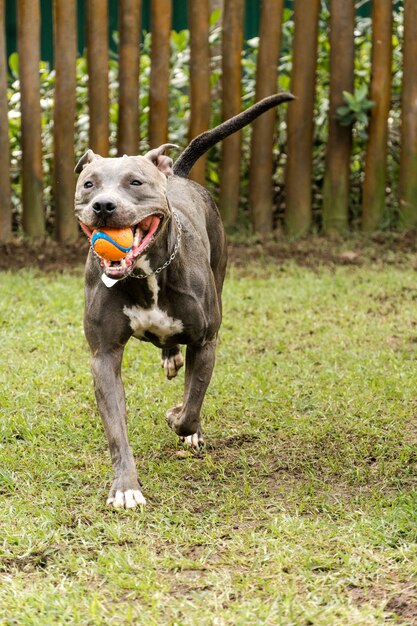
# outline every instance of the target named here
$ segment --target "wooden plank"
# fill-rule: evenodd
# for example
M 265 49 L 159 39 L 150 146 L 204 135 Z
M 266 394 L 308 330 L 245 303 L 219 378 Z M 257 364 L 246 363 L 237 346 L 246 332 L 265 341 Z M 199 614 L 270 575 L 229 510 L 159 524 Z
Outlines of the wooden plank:
M 124 154 L 135 155 L 139 153 L 139 64 L 140 58 L 139 51 L 142 4 L 141 0 L 119 0 L 119 33 L 120 37 L 119 50 L 119 109 L 117 143 L 117 151 L 119 156 Z
M 348 228 L 350 173 L 350 162 L 352 147 L 352 126 L 341 126 L 336 117 L 337 108 L 343 104 L 343 91 L 353 92 L 354 86 L 354 35 L 355 13 L 355 0 L 331 0 L 330 13 L 330 92 L 329 115 L 329 135 L 327 144 L 325 173 L 323 191 L 323 204 L 322 211 L 324 232 L 345 232 Z
M 288 107 L 287 126 L 288 139 L 287 144 L 286 189 L 286 206 L 285 223 L 287 232 L 291 236 L 299 236 L 304 234 L 310 229 L 312 213 L 312 199 L 311 195 L 312 175 L 313 127 L 317 52 L 318 22 L 320 7 L 320 0 L 311 0 L 304 2 L 296 0 L 294 4 L 294 12 L 295 30 L 293 54 L 293 65 L 291 83 L 291 91 L 298 99 Z
M 151 63 L 150 91 L 149 104 L 150 108 L 149 121 L 149 143 L 151 149 L 168 142 L 169 96 L 170 39 L 172 19 L 172 0 L 153 0 L 151 7 L 151 24 L 152 40 Z
M 11 238 L 12 230 L 12 219 L 10 178 L 8 174 L 10 170 L 10 147 L 8 129 L 8 112 L 7 89 L 6 43 L 5 32 L 5 0 L 0 0 L 0 143 L 1 147 L 0 154 L 0 170 L 3 174 L 0 178 L 0 243 L 5 243 Z
M 401 148 L 400 165 L 400 221 L 404 227 L 417 227 L 417 73 L 415 67 L 417 56 L 417 3 L 413 0 L 405 0 L 404 11 L 403 73 L 402 102 Z
M 243 0 L 229 0 L 224 4 L 223 13 L 222 46 L 222 119 L 225 120 L 235 115 L 241 111 L 241 55 L 243 43 L 243 28 L 244 4 Z M 240 188 L 241 138 L 241 132 L 233 134 L 222 142 L 221 157 L 221 173 L 219 207 L 226 227 L 236 225 L 238 215 Z
M 365 161 L 363 193 L 362 230 L 368 232 L 377 229 L 381 224 L 385 208 L 386 184 L 388 118 L 389 114 L 391 93 L 392 39 L 393 4 L 392 0 L 379 0 L 378 4 L 373 2 L 372 15 L 373 32 L 372 37 L 372 72 L 370 92 L 370 99 L 375 102 L 375 107 L 371 111 L 369 130 Z
M 21 125 L 22 169 L 22 202 L 23 206 L 22 223 L 24 231 L 30 239 L 36 241 L 43 240 L 45 236 L 45 224 L 42 197 L 42 157 L 41 132 L 40 84 L 39 80 L 40 42 L 40 9 L 39 0 L 19 0 L 17 5 L 18 11 L 18 34 L 19 72 L 21 96 Z
M 56 238 L 63 243 L 70 243 L 76 241 L 78 234 L 78 228 L 73 209 L 73 202 L 75 185 L 74 164 L 76 157 L 74 153 L 74 128 L 76 105 L 76 67 L 77 41 L 76 0 L 54 0 L 53 6 L 54 28 L 54 54 L 56 78 L 55 83 L 54 132 L 54 193 Z
M 273 149 L 276 131 L 277 110 L 273 109 L 265 113 L 253 122 L 250 163 L 249 200 L 252 226 L 254 231 L 264 236 L 271 235 L 273 224 Z M 280 0 L 263 0 L 262 7 L 260 29 L 260 41 L 257 61 L 256 80 L 256 101 L 273 94 L 277 91 L 277 79 L 281 37 L 281 32 L 284 1 Z
M 87 0 L 87 59 L 89 79 L 88 86 L 90 126 L 89 137 L 90 148 L 102 156 L 108 156 L 109 148 L 109 95 L 108 72 L 108 0 Z
M 210 79 L 210 51 L 209 38 L 210 4 L 209 0 L 202 0 L 198 3 L 193 0 L 188 0 L 188 12 L 190 36 L 190 102 L 191 106 L 189 130 L 189 141 L 210 127 L 211 98 Z M 189 177 L 204 186 L 205 178 L 206 155 L 202 156 L 191 170 Z

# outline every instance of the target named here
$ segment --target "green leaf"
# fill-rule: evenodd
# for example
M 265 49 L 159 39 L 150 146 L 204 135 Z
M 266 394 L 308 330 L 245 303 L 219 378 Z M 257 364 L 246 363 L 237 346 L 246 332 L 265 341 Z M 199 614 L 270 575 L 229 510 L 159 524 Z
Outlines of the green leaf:
M 210 27 L 214 27 L 221 18 L 222 13 L 220 8 L 216 8 L 212 13 L 210 17 Z
M 349 114 L 350 112 L 350 108 L 346 105 L 342 105 L 337 108 L 336 112 L 338 116 L 343 117 Z
M 15 78 L 19 77 L 19 56 L 17 52 L 13 52 L 9 57 L 9 66 L 12 73 Z
M 367 110 L 375 107 L 376 106 L 376 102 L 371 100 L 367 100 L 367 101 L 363 103 L 363 109 Z
M 363 83 L 357 90 L 355 95 L 357 100 L 361 100 L 365 99 L 368 93 L 368 85 L 365 83 Z
M 343 91 L 343 96 L 345 101 L 349 104 L 353 103 L 355 100 L 355 99 L 354 95 L 347 91 Z

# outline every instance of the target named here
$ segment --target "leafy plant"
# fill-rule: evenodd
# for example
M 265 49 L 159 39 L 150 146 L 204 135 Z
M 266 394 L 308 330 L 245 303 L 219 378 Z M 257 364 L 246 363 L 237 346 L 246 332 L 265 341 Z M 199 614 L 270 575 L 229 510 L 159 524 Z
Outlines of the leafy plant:
M 347 91 L 343 91 L 344 104 L 337 109 L 337 119 L 342 126 L 349 126 L 354 123 L 358 123 L 366 129 L 369 119 L 368 114 L 369 110 L 375 106 L 375 102 L 367 98 L 368 88 L 366 84 L 362 84 L 357 91 L 353 94 Z M 365 132 L 364 139 L 366 136 Z

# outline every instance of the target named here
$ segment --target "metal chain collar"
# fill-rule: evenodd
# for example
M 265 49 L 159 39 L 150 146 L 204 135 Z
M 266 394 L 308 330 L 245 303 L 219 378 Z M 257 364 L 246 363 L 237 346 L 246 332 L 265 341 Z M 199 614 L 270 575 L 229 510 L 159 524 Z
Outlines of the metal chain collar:
M 130 273 L 127 277 L 142 279 L 158 274 L 171 264 L 175 258 L 178 252 L 181 241 L 182 233 L 182 225 L 180 221 L 179 217 L 176 211 L 172 208 L 172 213 L 176 222 L 177 228 L 177 238 L 172 252 L 170 256 L 164 264 L 153 271 L 147 274 L 146 273 L 138 274 Z

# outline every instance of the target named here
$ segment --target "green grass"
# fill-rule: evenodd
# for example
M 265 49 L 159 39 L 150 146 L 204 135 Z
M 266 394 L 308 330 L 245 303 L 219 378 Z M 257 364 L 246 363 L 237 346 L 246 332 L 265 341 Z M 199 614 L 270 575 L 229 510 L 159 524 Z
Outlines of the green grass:
M 0 625 L 94 624 L 243 625 L 344 625 L 417 624 L 417 500 L 416 485 L 417 401 L 417 282 L 413 254 L 396 262 L 309 269 L 289 263 L 280 266 L 264 260 L 230 269 L 224 292 L 224 319 L 218 349 L 215 374 L 204 405 L 205 452 L 185 454 L 164 421 L 165 410 L 181 399 L 183 372 L 172 382 L 165 381 L 157 349 L 132 340 L 125 351 L 124 374 L 129 410 L 130 437 L 148 506 L 144 511 L 112 511 L 104 506 L 111 479 L 110 461 L 93 396 L 88 353 L 82 330 L 83 287 L 82 274 L 41 274 L 26 270 L 0 274 L 1 306 L 0 421 Z

